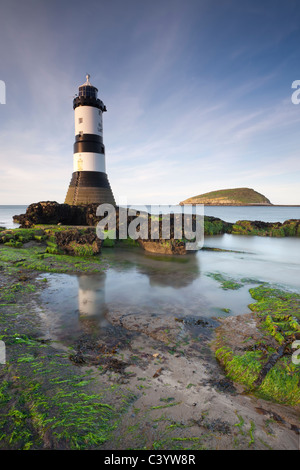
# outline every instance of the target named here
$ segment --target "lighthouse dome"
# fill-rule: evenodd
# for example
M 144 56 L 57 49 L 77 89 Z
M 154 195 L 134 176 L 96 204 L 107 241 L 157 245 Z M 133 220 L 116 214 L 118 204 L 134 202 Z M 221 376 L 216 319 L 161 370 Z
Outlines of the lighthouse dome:
M 90 80 L 90 76 L 88 73 L 86 76 L 86 80 L 87 79 L 85 83 L 79 87 L 79 91 L 78 96 L 97 98 L 98 89 L 91 84 L 89 78 Z
M 81 106 L 90 106 L 95 107 L 99 109 L 103 112 L 106 111 L 106 107 L 101 100 L 97 98 L 98 90 L 97 88 L 93 86 L 90 82 L 90 76 L 88 73 L 86 76 L 86 81 L 83 85 L 79 86 L 78 93 L 75 97 L 73 101 L 73 108 Z

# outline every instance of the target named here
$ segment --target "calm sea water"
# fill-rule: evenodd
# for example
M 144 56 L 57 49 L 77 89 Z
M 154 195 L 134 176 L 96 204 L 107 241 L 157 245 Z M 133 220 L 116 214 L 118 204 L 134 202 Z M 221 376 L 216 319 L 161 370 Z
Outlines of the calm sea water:
M 218 206 L 206 206 L 204 210 L 205 215 L 217 217 L 227 222 L 235 222 L 239 220 L 257 220 L 267 222 L 283 222 L 289 219 L 300 219 L 300 207 L 284 206 L 262 206 L 258 207 L 250 206 L 226 206 L 222 207 Z M 25 213 L 28 206 L 24 205 L 0 205 L 0 226 L 3 226 L 7 228 L 15 228 L 19 225 L 13 223 L 13 216 L 20 214 Z
M 255 220 L 267 222 L 283 222 L 290 219 L 300 219 L 300 206 L 296 207 L 288 206 L 230 206 L 223 207 L 219 206 L 206 206 L 204 211 L 205 215 L 217 217 L 227 222 L 233 223 L 239 220 Z
M 283 238 L 247 237 L 226 234 L 219 236 L 205 238 L 205 246 L 219 248 L 229 251 L 208 251 L 204 250 L 185 256 L 172 257 L 147 254 L 138 248 L 129 250 L 104 248 L 101 256 L 111 267 L 105 272 L 90 275 L 42 274 L 40 278 L 46 278 L 48 287 L 41 293 L 41 299 L 47 307 L 46 319 L 50 334 L 65 340 L 81 334 L 87 328 L 97 331 L 105 326 L 110 313 L 118 312 L 122 315 L 138 314 L 147 316 L 166 314 L 178 317 L 190 316 L 207 318 L 241 314 L 249 312 L 248 305 L 254 302 L 248 290 L 263 282 L 295 292 L 300 292 L 300 238 Z M 238 290 L 224 290 L 213 275 L 221 274 L 223 278 L 239 281 L 243 279 L 243 284 Z
M 13 223 L 13 216 L 25 213 L 28 206 L 26 205 L 0 205 L 0 227 L 13 228 L 18 228 L 20 224 L 17 224 Z

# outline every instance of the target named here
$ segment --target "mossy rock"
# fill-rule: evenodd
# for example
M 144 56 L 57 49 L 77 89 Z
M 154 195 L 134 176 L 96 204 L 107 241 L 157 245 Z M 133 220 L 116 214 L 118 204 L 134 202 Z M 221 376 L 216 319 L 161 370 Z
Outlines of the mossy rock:
M 225 369 L 227 376 L 231 379 L 244 385 L 246 389 L 265 399 L 288 405 L 295 406 L 300 405 L 300 367 L 292 362 L 292 349 L 289 345 L 296 339 L 300 339 L 300 294 L 285 291 L 266 284 L 248 290 L 256 302 L 249 305 L 253 313 L 256 325 L 251 327 L 255 329 L 251 333 L 251 342 L 241 341 L 243 334 L 234 329 L 234 342 L 232 338 L 232 320 L 228 319 L 222 320 L 222 330 L 217 331 L 216 349 L 215 355 Z M 244 331 L 248 331 L 247 327 Z

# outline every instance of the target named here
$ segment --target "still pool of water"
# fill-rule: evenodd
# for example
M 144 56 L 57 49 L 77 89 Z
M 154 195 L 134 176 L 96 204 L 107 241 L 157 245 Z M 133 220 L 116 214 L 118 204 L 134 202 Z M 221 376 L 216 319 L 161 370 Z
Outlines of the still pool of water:
M 254 302 L 249 293 L 249 288 L 258 285 L 252 281 L 269 282 L 293 291 L 300 292 L 300 239 L 284 238 L 245 237 L 232 235 L 206 237 L 204 247 L 208 249 L 184 256 L 172 257 L 147 254 L 139 249 L 105 249 L 102 255 L 111 267 L 103 273 L 86 275 L 48 274 L 42 275 L 48 279 L 47 287 L 41 295 L 41 299 L 47 306 L 47 319 L 50 332 L 61 338 L 77 335 L 88 324 L 98 328 L 107 324 L 106 317 L 109 312 L 118 311 L 122 314 L 135 313 L 148 315 L 155 314 L 172 314 L 176 317 L 191 316 L 211 317 L 242 314 L 249 312 L 248 304 Z M 236 290 L 222 290 L 220 283 L 210 275 L 221 274 L 227 279 L 239 280 L 247 277 L 242 287 Z M 212 251 L 208 248 L 215 248 L 228 251 Z

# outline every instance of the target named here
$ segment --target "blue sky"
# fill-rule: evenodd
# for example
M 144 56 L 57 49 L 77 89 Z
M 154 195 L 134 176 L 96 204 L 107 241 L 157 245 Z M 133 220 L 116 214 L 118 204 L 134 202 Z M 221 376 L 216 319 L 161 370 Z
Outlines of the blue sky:
M 300 5 L 298 0 L 101 0 L 95 1 L 3 0 L 0 6 L 0 79 L 6 83 L 6 105 L 0 104 L 0 204 L 27 204 L 43 200 L 64 201 L 71 175 L 74 134 L 73 97 L 88 72 L 108 110 L 104 115 L 104 139 L 108 177 L 117 201 L 121 197 L 134 204 L 174 204 L 191 196 L 217 189 L 240 187 L 250 187 L 264 194 L 275 204 L 300 204 L 300 106 L 292 103 L 292 82 L 300 79 Z

